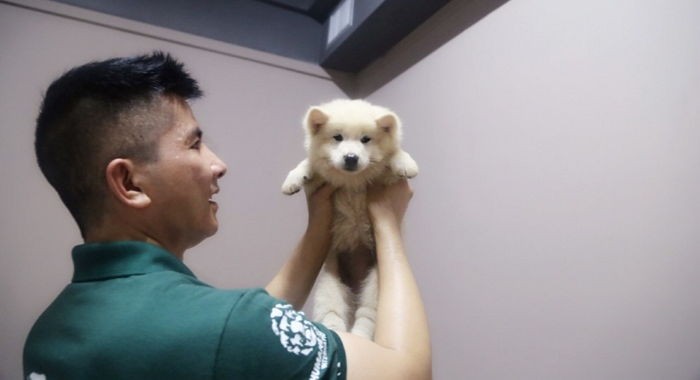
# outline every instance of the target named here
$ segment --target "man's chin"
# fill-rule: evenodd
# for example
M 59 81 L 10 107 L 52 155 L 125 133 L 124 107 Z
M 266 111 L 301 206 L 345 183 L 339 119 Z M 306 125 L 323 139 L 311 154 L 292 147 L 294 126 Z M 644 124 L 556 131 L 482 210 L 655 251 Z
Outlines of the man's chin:
M 208 228 L 208 233 L 207 237 L 208 237 L 212 236 L 218 232 L 219 226 L 218 220 L 214 217 L 209 229 Z

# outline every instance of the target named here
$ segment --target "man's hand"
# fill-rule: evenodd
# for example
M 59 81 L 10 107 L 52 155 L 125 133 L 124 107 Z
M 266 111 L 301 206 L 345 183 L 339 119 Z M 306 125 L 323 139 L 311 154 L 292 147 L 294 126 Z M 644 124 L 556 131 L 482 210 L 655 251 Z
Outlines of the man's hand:
M 384 221 L 393 222 L 400 226 L 402 222 L 410 200 L 413 196 L 413 192 L 406 179 L 402 179 L 390 185 L 374 185 L 368 190 L 367 201 L 368 211 L 373 224 Z
M 323 226 L 329 227 L 332 221 L 333 209 L 333 196 L 335 188 L 327 184 L 324 184 L 309 193 L 307 190 L 306 195 L 308 214 L 308 228 L 314 227 Z

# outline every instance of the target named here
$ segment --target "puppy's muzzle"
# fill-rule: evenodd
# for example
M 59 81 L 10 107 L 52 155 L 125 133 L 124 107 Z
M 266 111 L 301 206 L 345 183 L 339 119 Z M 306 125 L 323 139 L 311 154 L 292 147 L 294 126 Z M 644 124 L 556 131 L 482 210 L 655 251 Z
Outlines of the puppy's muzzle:
M 350 153 L 344 156 L 344 169 L 348 171 L 353 171 L 357 170 L 358 166 L 359 157 L 355 154 Z

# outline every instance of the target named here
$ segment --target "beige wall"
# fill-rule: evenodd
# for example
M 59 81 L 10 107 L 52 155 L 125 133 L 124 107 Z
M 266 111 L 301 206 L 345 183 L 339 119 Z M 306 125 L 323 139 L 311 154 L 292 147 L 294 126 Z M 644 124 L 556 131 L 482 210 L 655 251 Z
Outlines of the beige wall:
M 21 378 L 21 348 L 29 328 L 39 314 L 71 278 L 70 248 L 81 241 L 70 217 L 36 166 L 33 151 L 33 125 L 42 92 L 54 78 L 72 66 L 91 60 L 163 49 L 182 59 L 206 92 L 205 98 L 194 102 L 195 113 L 205 132 L 205 139 L 229 165 L 228 175 L 220 181 L 220 233 L 189 253 L 186 261 L 201 278 L 217 285 L 227 287 L 264 285 L 294 245 L 305 221 L 305 205 L 302 196 L 287 198 L 278 191 L 286 174 L 303 156 L 303 138 L 300 120 L 308 105 L 341 96 L 341 91 L 316 68 L 161 29 L 147 27 L 43 2 L 27 2 L 34 5 L 56 9 L 102 22 L 217 49 L 221 54 L 0 3 L 0 129 L 0 172 L 3 184 L 0 188 L 1 217 L 0 244 L 0 380 Z M 310 75 L 232 57 L 241 54 L 306 72 Z
M 395 108 L 405 122 L 405 147 L 420 163 L 422 172 L 413 182 L 416 192 L 406 225 L 407 244 L 428 309 L 433 336 L 436 379 L 697 379 L 700 375 L 700 230 L 700 149 L 700 25 L 695 21 L 700 5 L 697 1 L 602 1 L 513 0 L 502 6 L 370 96 L 370 100 Z M 287 171 L 303 156 L 299 120 L 307 105 L 343 95 L 315 69 L 189 36 L 74 10 L 70 12 L 139 32 L 135 34 L 0 3 L 0 138 L 2 225 L 0 232 L 0 379 L 19 378 L 22 342 L 33 320 L 71 277 L 69 249 L 80 240 L 72 221 L 35 166 L 31 145 L 34 119 L 43 88 L 65 69 L 88 60 L 164 48 L 184 60 L 208 94 L 193 107 L 211 145 L 229 165 L 229 174 L 221 181 L 221 233 L 190 252 L 186 261 L 202 279 L 224 287 L 262 285 L 284 259 L 301 231 L 304 208 L 302 197 L 284 198 L 277 190 Z M 233 57 L 240 54 L 308 73 L 304 74 Z M 470 2 L 455 0 L 443 14 L 469 11 Z M 156 35 L 207 47 L 199 49 L 142 35 Z
M 416 195 L 408 215 L 407 241 L 428 306 L 434 343 L 436 379 L 673 379 L 700 380 L 700 95 L 700 1 L 603 0 L 579 1 L 543 0 L 511 0 L 370 96 L 369 100 L 392 107 L 405 119 L 406 150 L 413 154 L 423 170 L 415 180 Z M 452 4 L 439 18 L 470 10 L 467 1 Z M 416 43 L 426 36 L 412 36 Z

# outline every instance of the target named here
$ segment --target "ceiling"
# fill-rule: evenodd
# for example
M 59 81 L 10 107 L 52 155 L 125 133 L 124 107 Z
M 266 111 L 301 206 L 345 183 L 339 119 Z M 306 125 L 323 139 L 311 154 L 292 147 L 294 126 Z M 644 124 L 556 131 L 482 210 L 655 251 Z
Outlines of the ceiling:
M 257 1 L 270 4 L 287 10 L 304 14 L 322 23 L 326 21 L 331 13 L 341 0 L 257 0 Z
M 108 14 L 242 46 L 302 61 L 316 63 L 325 68 L 348 73 L 357 73 L 386 52 L 451 0 L 147 0 L 55 0 L 60 2 Z M 338 20 L 340 12 L 334 12 L 340 8 L 348 13 L 348 24 L 336 30 L 336 38 L 328 39 L 330 19 Z

